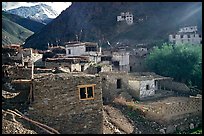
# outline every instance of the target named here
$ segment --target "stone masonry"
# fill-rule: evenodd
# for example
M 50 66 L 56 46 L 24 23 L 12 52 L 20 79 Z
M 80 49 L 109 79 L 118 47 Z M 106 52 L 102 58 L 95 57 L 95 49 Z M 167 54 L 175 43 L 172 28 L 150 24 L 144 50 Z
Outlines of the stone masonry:
M 103 126 L 102 95 L 102 91 L 101 80 L 99 76 L 95 75 L 91 75 L 79 73 L 61 73 L 57 74 L 47 73 L 41 74 L 34 74 L 34 84 L 33 82 L 34 89 L 34 101 L 31 105 L 34 110 L 29 110 L 29 114 L 33 119 L 48 125 L 54 128 L 63 134 L 71 133 L 72 134 L 102 134 L 103 130 L 102 131 Z M 83 100 L 80 99 L 79 89 L 79 85 L 94 85 L 94 91 L 93 99 L 89 99 Z

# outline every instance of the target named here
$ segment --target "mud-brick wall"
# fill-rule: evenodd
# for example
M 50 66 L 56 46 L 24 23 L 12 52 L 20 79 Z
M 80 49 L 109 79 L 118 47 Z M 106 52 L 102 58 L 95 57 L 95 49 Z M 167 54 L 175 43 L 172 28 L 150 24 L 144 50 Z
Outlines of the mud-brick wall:
M 34 110 L 30 110 L 29 113 L 32 118 L 38 121 L 46 124 L 56 129 L 61 133 L 65 134 L 69 133 L 76 134 L 90 134 L 94 133 L 95 134 L 102 133 L 103 124 L 102 107 L 102 94 L 101 79 L 99 76 L 83 74 L 79 75 L 71 73 L 61 73 L 57 74 L 45 73 L 43 74 L 38 74 L 34 75 L 34 103 L 30 105 L 32 106 Z M 94 99 L 88 100 L 79 100 L 79 91 L 77 87 L 79 85 L 86 85 L 89 84 L 96 84 L 94 91 Z
M 4 72 L 5 70 L 7 74 L 6 77 L 9 77 L 11 79 L 31 79 L 32 75 L 32 68 L 27 68 L 15 66 L 6 66 L 8 67 L 4 67 Z

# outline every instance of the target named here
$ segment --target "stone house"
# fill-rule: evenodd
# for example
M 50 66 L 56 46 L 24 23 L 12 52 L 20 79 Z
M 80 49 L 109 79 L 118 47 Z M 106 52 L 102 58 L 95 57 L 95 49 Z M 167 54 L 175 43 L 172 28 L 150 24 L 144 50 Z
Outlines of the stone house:
M 124 50 L 119 50 L 116 52 L 112 52 L 112 58 L 113 70 L 118 71 L 124 71 L 128 72 L 130 71 L 129 60 L 129 52 L 128 52 Z
M 145 72 L 147 69 L 144 62 L 145 62 L 146 57 L 149 52 L 147 48 L 148 47 L 144 47 L 140 46 L 141 47 L 138 47 L 134 49 L 131 51 L 130 52 L 129 60 L 130 62 L 129 61 L 130 65 L 129 63 L 130 67 L 130 72 Z
M 129 73 L 118 71 L 119 72 L 115 72 L 111 71 L 113 72 L 102 72 L 100 73 L 102 80 L 103 96 L 103 98 L 106 102 L 110 102 L 114 100 L 120 93 L 125 92 L 129 93 L 132 97 L 140 100 L 144 100 L 148 99 L 161 97 L 168 94 L 169 95 L 173 94 L 172 93 L 171 89 L 168 89 L 168 90 L 160 83 L 164 80 L 172 80 L 172 78 L 168 77 L 164 77 L 156 74 L 154 73 L 147 72 L 139 73 Z
M 56 74 L 50 73 L 43 73 L 39 74 L 35 74 L 34 77 L 33 83 L 34 97 L 34 101 L 31 105 L 34 110 L 29 110 L 29 114 L 33 119 L 48 125 L 54 128 L 63 134 L 102 134 L 103 128 L 102 93 L 101 78 L 96 75 L 90 75 L 82 73 L 60 73 Z
M 155 96 L 157 92 L 164 90 L 165 90 L 165 86 L 162 86 L 161 82 L 165 80 L 172 80 L 172 78 L 168 77 L 164 77 L 156 74 L 154 73 L 145 72 L 140 74 L 136 73 L 132 73 L 130 78 L 129 79 L 128 84 L 130 88 L 129 91 L 130 94 L 141 100 L 143 100 L 149 97 Z

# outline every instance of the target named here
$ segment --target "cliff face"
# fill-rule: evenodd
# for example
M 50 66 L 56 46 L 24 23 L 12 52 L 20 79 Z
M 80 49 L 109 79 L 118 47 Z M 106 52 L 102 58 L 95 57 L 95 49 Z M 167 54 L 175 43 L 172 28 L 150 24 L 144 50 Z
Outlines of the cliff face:
M 140 2 L 74 2 L 70 7 L 65 10 L 55 19 L 43 28 L 40 32 L 36 33 L 30 37 L 26 40 L 25 47 L 30 47 L 42 49 L 46 48 L 48 42 L 53 44 L 76 40 L 76 34 L 81 41 L 90 41 L 99 42 L 99 40 L 103 43 L 109 41 L 112 43 L 120 42 L 137 43 L 150 43 L 155 41 L 167 39 L 169 34 L 178 31 L 179 27 L 191 25 L 197 25 L 200 30 L 202 29 L 202 7 L 201 3 L 197 3 L 187 2 L 183 3 L 179 2 L 144 2 L 146 3 Z M 122 12 L 131 12 L 134 16 L 134 25 L 128 25 L 123 22 L 117 22 L 117 16 Z

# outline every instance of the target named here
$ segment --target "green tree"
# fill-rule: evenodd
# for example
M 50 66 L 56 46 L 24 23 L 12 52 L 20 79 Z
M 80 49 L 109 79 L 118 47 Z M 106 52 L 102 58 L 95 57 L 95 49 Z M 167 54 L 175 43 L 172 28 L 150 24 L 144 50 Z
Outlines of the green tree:
M 174 78 L 174 80 L 185 83 L 188 85 L 192 85 L 197 86 L 200 90 L 202 87 L 202 71 L 201 67 L 202 61 L 202 47 L 198 45 L 191 45 L 187 44 L 175 45 L 164 43 L 162 46 L 158 47 L 157 46 L 153 48 L 153 49 L 147 57 L 146 60 L 146 66 L 147 66 L 149 70 L 161 75 L 165 76 L 169 76 Z

